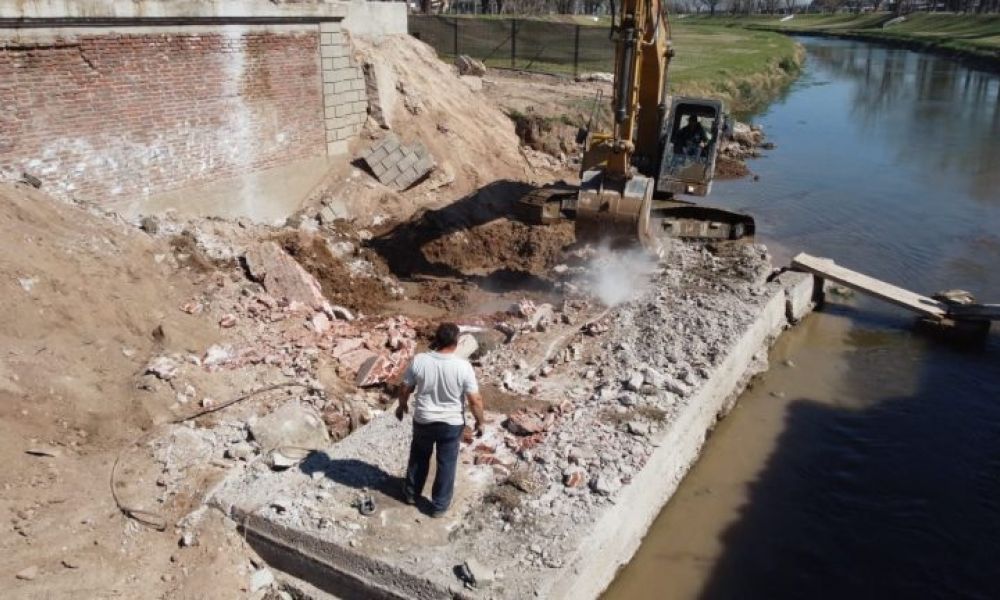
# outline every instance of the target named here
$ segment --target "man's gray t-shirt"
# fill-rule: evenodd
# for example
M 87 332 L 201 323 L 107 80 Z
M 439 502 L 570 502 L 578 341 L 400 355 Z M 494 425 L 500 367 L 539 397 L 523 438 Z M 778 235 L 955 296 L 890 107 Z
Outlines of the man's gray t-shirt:
M 422 424 L 440 422 L 455 425 L 465 424 L 463 409 L 463 398 L 465 394 L 478 392 L 478 386 L 473 368 L 467 360 L 449 353 L 428 352 L 417 354 L 403 376 L 403 384 L 415 387 L 413 398 L 414 406 L 414 421 Z

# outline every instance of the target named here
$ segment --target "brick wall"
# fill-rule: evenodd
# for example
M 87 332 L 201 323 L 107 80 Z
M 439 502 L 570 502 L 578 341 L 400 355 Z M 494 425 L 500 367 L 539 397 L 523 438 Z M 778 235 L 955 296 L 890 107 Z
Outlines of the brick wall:
M 331 156 L 346 153 L 348 141 L 359 133 L 367 116 L 367 97 L 363 71 L 351 54 L 349 41 L 346 33 L 342 31 L 340 23 L 331 22 L 320 24 L 320 47 L 324 96 L 326 137 L 328 152 Z
M 282 31 L 236 26 L 193 32 L 160 32 L 152 28 L 138 32 L 102 32 L 27 42 L 0 37 L 0 172 L 18 175 L 23 171 L 40 178 L 49 192 L 59 196 L 105 203 L 238 175 L 302 158 L 326 155 L 328 138 L 324 112 L 319 26 Z

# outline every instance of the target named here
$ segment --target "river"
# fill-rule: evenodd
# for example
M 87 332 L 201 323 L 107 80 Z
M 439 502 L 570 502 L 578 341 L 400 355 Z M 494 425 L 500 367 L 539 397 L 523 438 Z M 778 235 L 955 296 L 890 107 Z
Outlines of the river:
M 936 342 L 912 330 L 910 314 L 868 299 L 831 297 L 829 305 L 783 336 L 771 353 L 772 367 L 745 394 L 708 440 L 703 454 L 655 522 L 637 554 L 604 595 L 606 599 L 739 599 L 1000 598 L 1000 326 L 996 326 L 983 347 L 970 349 Z M 778 147 L 750 165 L 761 179 L 716 183 L 711 202 L 755 214 L 760 238 L 783 265 L 797 251 L 807 251 L 924 293 L 955 287 L 972 291 L 983 302 L 1000 302 L 1000 78 L 939 57 L 853 41 L 801 37 L 808 54 L 803 77 L 756 119 Z

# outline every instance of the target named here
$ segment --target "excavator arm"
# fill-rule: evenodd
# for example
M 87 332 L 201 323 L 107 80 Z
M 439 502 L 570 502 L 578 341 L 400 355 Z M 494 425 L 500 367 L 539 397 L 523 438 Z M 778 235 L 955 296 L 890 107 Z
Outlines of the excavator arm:
M 633 162 L 643 166 L 657 164 L 663 120 L 666 111 L 665 100 L 667 74 L 672 53 L 669 40 L 669 24 L 665 8 L 660 0 L 623 0 L 613 31 L 615 46 L 615 61 L 613 111 L 613 129 L 610 139 L 594 139 L 597 145 L 604 144 L 608 146 L 597 151 L 608 155 L 604 173 L 609 177 L 623 180 L 632 177 Z

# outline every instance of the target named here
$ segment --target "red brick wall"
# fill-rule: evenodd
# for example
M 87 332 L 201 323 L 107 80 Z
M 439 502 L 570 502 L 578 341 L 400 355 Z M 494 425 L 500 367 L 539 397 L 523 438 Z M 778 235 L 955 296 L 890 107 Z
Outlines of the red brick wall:
M 150 33 L 82 36 L 50 43 L 14 43 L 0 39 L 0 172 L 19 175 L 23 170 L 43 180 L 45 189 L 58 196 L 99 202 L 134 201 L 143 195 L 232 176 L 303 158 L 326 154 L 317 32 L 297 31 L 279 32 L 224 30 L 207 34 Z

